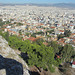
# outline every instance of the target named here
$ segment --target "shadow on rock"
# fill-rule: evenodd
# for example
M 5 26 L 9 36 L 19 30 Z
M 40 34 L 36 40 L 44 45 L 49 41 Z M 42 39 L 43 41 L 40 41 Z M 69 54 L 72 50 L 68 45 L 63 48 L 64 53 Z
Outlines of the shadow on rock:
M 33 71 L 29 71 L 30 75 L 41 75 L 37 72 Z
M 7 70 L 6 71 L 6 75 L 23 75 L 23 68 L 22 64 L 17 61 L 13 59 L 5 58 L 4 57 L 0 55 L 0 70 L 3 69 Z

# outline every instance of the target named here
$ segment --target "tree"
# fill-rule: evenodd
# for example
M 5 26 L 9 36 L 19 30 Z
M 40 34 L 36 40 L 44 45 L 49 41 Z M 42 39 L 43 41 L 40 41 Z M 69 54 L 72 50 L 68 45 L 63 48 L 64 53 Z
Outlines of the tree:
M 44 35 L 44 32 L 40 31 L 40 32 L 35 33 L 38 34 Z
M 49 32 L 51 34 L 53 31 L 54 33 L 54 30 L 50 30 L 45 32 Z
M 19 29 L 19 34 L 22 35 L 21 29 L 20 31 Z
M 50 72 L 54 72 L 54 69 L 52 65 L 54 65 L 54 60 L 55 62 L 54 58 L 54 54 L 53 49 L 52 47 L 47 47 L 42 44 L 41 46 L 36 44 L 32 44 L 30 48 L 30 51 L 28 53 L 29 59 L 28 60 L 28 64 L 32 66 L 34 65 L 38 67 L 39 69 L 39 67 L 45 70 L 46 69 L 52 71 Z
M 40 45 L 45 41 L 41 38 L 38 39 L 34 42 L 32 43 L 38 43 L 36 44 Z
M 24 40 L 26 41 L 23 41 L 21 46 L 20 49 L 21 47 L 21 52 L 26 53 L 31 51 L 31 49 L 29 49 L 31 46 L 31 44 L 29 40 Z
M 64 35 L 63 34 L 58 34 L 60 35 L 57 35 L 59 41 L 60 38 L 64 38 Z
M 16 22 L 13 23 L 16 24 Z
M 29 33 L 25 33 L 26 36 L 29 36 L 31 34 Z
M 16 24 L 19 26 L 24 25 L 21 23 Z
M 71 34 L 70 30 L 65 30 L 64 35 L 66 36 L 64 37 L 69 37 Z
M 9 24 L 11 22 L 7 21 L 6 20 L 6 24 Z
M 21 38 L 20 38 L 15 35 L 9 37 L 9 41 L 8 41 L 10 46 L 13 48 L 17 48 L 16 49 L 20 48 L 21 44 L 22 46 L 22 42 Z
M 73 52 L 74 50 L 72 46 L 68 44 L 66 44 L 61 52 L 63 61 L 65 62 L 70 60 L 70 59 L 73 54 Z
M 35 43 L 31 44 L 29 40 L 24 40 L 26 41 L 22 42 L 22 46 L 20 47 L 22 52 L 25 53 L 27 53 L 29 58 L 28 61 L 27 61 L 30 66 L 37 66 L 38 68 L 42 68 L 44 71 L 46 69 L 52 72 L 54 72 L 54 67 L 51 65 L 54 65 L 55 60 L 54 59 L 54 52 L 52 47 L 48 47 L 44 45 L 41 43 L 41 45 L 39 45 Z
M 75 25 L 74 28 L 75 30 Z
M 59 47 L 56 41 L 51 41 L 49 44 L 49 46 L 53 47 L 54 51 L 54 54 L 59 53 Z
M 30 36 L 32 37 L 36 37 L 36 33 L 34 33 Z
M 5 36 L 4 36 L 7 41 L 9 41 L 9 33 L 8 30 L 5 34 Z

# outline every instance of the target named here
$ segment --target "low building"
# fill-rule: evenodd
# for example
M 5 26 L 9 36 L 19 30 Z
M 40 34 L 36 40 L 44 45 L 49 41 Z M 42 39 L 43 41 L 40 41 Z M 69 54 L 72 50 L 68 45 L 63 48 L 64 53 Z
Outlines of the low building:
M 72 64 L 72 68 L 75 68 L 75 60 Z
M 30 37 L 27 39 L 30 40 L 32 42 L 36 41 L 36 40 L 40 38 Z

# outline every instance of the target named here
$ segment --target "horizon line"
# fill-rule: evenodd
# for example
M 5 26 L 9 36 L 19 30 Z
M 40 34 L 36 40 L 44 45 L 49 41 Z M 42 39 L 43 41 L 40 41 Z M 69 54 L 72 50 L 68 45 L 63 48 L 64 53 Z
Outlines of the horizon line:
M 52 3 L 3 3 L 1 2 L 0 4 L 57 4 L 61 3 L 59 4 L 63 3 L 66 4 L 64 3 L 69 4 L 75 4 L 75 3 L 69 2 L 64 2 Z

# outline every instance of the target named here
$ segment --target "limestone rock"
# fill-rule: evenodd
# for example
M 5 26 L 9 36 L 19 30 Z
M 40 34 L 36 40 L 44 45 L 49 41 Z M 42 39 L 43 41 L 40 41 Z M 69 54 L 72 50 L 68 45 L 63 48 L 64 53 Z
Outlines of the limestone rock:
M 0 38 L 0 75 L 6 75 L 4 74 L 9 75 L 30 75 L 28 71 L 29 69 L 26 63 L 22 58 L 17 55 L 14 49 L 10 48 L 7 41 L 3 38 L 2 37 L 1 35 Z

